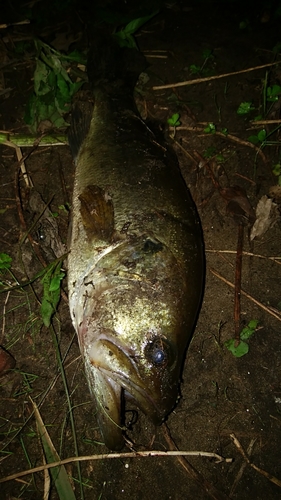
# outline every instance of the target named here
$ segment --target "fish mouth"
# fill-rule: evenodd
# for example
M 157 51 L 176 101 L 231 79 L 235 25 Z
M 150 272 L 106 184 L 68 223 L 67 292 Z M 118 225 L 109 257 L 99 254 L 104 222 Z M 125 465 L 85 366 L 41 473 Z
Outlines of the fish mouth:
M 98 405 L 98 418 L 101 430 L 106 446 L 111 449 L 121 449 L 124 444 L 122 414 L 124 399 L 128 398 L 133 400 L 136 404 L 150 419 L 154 424 L 159 425 L 164 421 L 166 415 L 173 408 L 175 388 L 171 388 L 173 395 L 171 399 L 165 390 L 165 394 L 161 385 L 161 376 L 155 376 L 155 370 L 138 366 L 137 361 L 127 349 L 113 341 L 106 338 L 100 338 L 85 349 L 85 364 L 87 376 L 91 392 L 94 396 Z

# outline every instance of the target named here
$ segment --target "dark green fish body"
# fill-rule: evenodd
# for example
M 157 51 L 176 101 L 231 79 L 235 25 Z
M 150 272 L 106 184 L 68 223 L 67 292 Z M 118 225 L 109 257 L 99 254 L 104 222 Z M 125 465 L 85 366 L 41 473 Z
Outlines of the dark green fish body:
M 203 292 L 204 262 L 202 234 L 197 212 L 174 157 L 155 137 L 136 112 L 131 87 L 122 81 L 111 78 L 108 82 L 103 81 L 94 87 L 95 104 L 88 132 L 80 148 L 75 146 L 80 134 L 79 125 L 73 123 L 70 138 L 74 151 L 76 167 L 72 211 L 72 230 L 68 263 L 68 281 L 70 310 L 84 360 L 90 391 L 96 400 L 102 434 L 108 447 L 114 449 L 122 447 L 122 399 L 129 395 L 144 413 L 159 425 L 174 407 L 178 397 L 180 375 L 188 342 L 193 330 Z

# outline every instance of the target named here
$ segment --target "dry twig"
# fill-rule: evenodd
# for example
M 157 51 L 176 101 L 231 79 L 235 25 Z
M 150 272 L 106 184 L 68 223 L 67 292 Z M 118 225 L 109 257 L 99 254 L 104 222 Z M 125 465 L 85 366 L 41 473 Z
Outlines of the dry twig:
M 189 477 L 196 481 L 197 484 L 200 485 L 203 490 L 214 500 L 227 500 L 229 497 L 223 493 L 217 490 L 215 486 L 205 479 L 203 475 L 196 470 L 188 461 L 187 459 L 182 456 L 178 456 L 177 459 L 180 464 L 184 469 L 187 473 Z M 175 444 L 171 436 L 168 428 L 166 424 L 163 424 L 163 430 L 164 436 L 169 446 L 170 450 L 176 450 L 178 449 Z
M 280 64 L 280 60 L 275 62 L 266 64 L 253 67 L 238 71 L 208 77 L 191 80 L 158 86 L 155 86 L 151 88 L 154 90 L 160 90 L 169 88 L 186 86 L 210 81 L 228 77 L 257 70 L 273 66 L 279 64 Z
M 281 265 L 281 257 L 279 256 L 266 256 L 249 252 L 243 251 L 242 254 L 246 256 L 253 257 L 270 260 L 276 263 L 277 264 Z M 206 249 L 205 252 L 212 253 L 225 254 L 236 254 L 236 251 L 234 250 L 222 250 L 210 249 Z
M 251 462 L 243 448 L 239 441 L 234 434 L 230 434 L 230 436 L 239 452 L 240 452 L 244 459 L 247 463 L 249 465 L 255 470 L 265 477 L 270 481 L 280 487 L 281 487 L 281 480 L 280 480 L 266 471 L 258 467 L 254 464 Z
M 241 289 L 241 294 L 246 297 L 253 302 L 259 307 L 274 317 L 279 321 L 281 321 L 281 315 L 273 311 L 268 307 L 263 304 L 246 292 Z M 211 268 L 210 271 L 217 277 L 229 286 L 233 288 L 235 288 L 234 287 L 233 283 L 232 283 L 219 274 L 218 272 Z
M 132 452 L 103 454 L 86 456 L 72 457 L 56 462 L 46 464 L 13 474 L 0 479 L 0 483 L 2 483 L 22 477 L 31 474 L 62 465 L 73 462 L 92 461 L 110 459 L 152 457 L 181 456 L 191 456 L 215 458 L 218 464 L 223 461 L 227 463 L 232 463 L 232 458 L 225 458 L 215 453 L 200 451 L 167 451 L 169 452 L 154 450 L 146 451 Z
M 241 290 L 242 268 L 242 258 L 243 242 L 244 228 L 242 222 L 238 226 L 238 233 L 237 246 L 236 261 L 235 276 L 234 299 L 234 327 L 235 339 L 238 346 L 240 342 L 240 325 L 241 303 Z
M 241 139 L 237 137 L 232 134 L 223 134 L 222 132 L 218 131 L 214 131 L 211 135 L 212 135 L 212 137 L 217 135 L 218 136 L 231 141 L 239 144 L 243 146 L 249 147 L 253 149 L 259 154 L 266 165 L 268 164 L 268 161 L 262 150 L 259 147 L 252 143 L 248 141 Z M 210 134 L 204 133 L 204 129 L 205 128 L 196 126 L 192 127 L 192 126 L 188 127 L 184 126 L 179 126 L 175 129 L 178 131 L 183 131 L 200 132 L 204 135 L 201 136 L 206 138 L 210 137 Z M 169 127 L 169 130 L 174 130 L 174 127 Z
M 247 467 L 247 463 L 245 462 L 243 462 L 233 483 L 232 487 L 231 488 L 230 495 L 231 499 L 236 489 L 238 484 L 241 479 L 245 469 Z M 253 448 L 257 438 L 253 438 L 255 439 L 251 439 L 250 443 L 247 450 L 247 454 L 249 457 L 252 453 Z

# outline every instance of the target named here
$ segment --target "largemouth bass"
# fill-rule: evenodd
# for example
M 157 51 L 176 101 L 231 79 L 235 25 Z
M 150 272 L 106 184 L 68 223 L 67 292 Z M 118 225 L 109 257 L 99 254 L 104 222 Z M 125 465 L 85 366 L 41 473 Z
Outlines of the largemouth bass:
M 78 109 L 74 110 L 69 139 L 76 165 L 72 209 L 72 225 L 68 263 L 68 281 L 70 313 L 78 338 L 90 391 L 96 402 L 99 422 L 105 444 L 111 449 L 120 449 L 123 445 L 124 405 L 127 398 L 133 399 L 139 408 L 156 424 L 161 424 L 174 407 L 178 399 L 180 378 L 188 342 L 193 331 L 202 296 L 204 275 L 204 255 L 201 228 L 196 208 L 180 172 L 176 159 L 165 144 L 159 144 L 156 138 L 138 114 L 133 97 L 133 90 L 138 74 L 129 61 L 132 53 L 105 48 L 102 52 L 92 49 L 89 57 L 88 70 L 89 78 L 93 85 L 94 107 L 90 121 Z

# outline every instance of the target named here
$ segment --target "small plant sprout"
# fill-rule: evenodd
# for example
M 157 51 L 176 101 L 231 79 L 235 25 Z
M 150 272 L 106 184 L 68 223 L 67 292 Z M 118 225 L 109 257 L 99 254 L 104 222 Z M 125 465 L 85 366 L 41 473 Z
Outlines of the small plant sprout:
M 203 156 L 204 158 L 208 159 L 215 158 L 218 163 L 222 163 L 226 161 L 226 158 L 221 153 L 217 153 L 217 151 L 215 147 L 211 146 L 204 151 Z
M 214 134 L 216 131 L 216 127 L 213 123 L 209 123 L 205 129 L 204 128 L 204 133 L 209 134 Z
M 0 253 L 0 275 L 3 274 L 4 276 L 7 271 L 13 279 L 16 284 L 18 284 L 18 282 L 15 276 L 11 270 L 12 261 L 12 257 L 5 253 Z M 4 286 L 8 284 L 8 280 L 3 279 L 3 282 L 1 278 L 0 282 L 0 286 Z
M 267 87 L 267 101 L 270 102 L 277 102 L 281 94 L 281 86 L 277 85 L 273 85 L 272 87 Z
M 266 137 L 267 139 L 267 134 L 265 129 L 261 129 L 256 135 L 251 135 L 248 139 L 248 141 L 256 145 L 261 145 L 261 147 L 265 145 Z
M 237 114 L 240 115 L 245 115 L 249 113 L 255 109 L 251 102 L 241 102 L 237 110 Z
M 245 341 L 249 339 L 255 332 L 257 328 L 258 324 L 258 320 L 251 320 L 245 328 L 241 331 L 240 336 L 240 341 L 238 345 L 237 344 L 237 340 L 233 338 L 229 340 L 227 340 L 224 344 L 227 349 L 236 357 L 241 357 L 248 353 L 249 349 L 249 346 Z
M 180 117 L 181 116 L 177 113 L 176 113 L 172 115 L 172 117 L 167 119 L 167 121 L 168 125 L 174 128 L 173 135 L 173 137 L 175 137 L 176 127 L 180 126 L 181 123 L 179 119 Z
M 0 253 L 0 270 L 5 270 L 10 269 L 12 261 L 12 259 L 8 254 L 4 253 Z
M 191 64 L 189 67 L 191 74 L 199 74 L 205 76 L 209 76 L 212 72 L 211 68 L 207 67 L 208 63 L 212 62 L 214 59 L 213 50 L 211 49 L 207 49 L 202 52 L 202 56 L 203 62 L 201 66 L 195 64 Z

